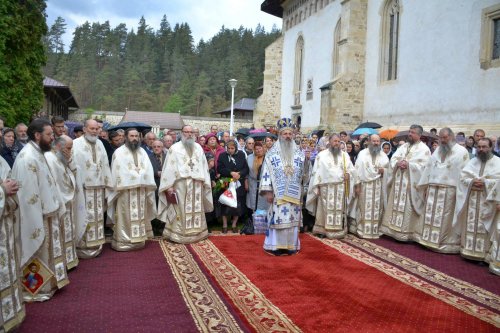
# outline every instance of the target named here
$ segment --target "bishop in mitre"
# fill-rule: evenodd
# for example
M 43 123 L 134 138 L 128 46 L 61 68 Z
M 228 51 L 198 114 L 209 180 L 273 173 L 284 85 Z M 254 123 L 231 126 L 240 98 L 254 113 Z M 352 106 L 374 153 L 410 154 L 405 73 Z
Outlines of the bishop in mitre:
M 84 228 L 86 211 L 82 185 L 79 172 L 76 165 L 72 160 L 72 153 L 73 141 L 68 135 L 62 135 L 54 140 L 52 151 L 46 152 L 45 156 L 51 172 L 56 182 L 57 188 L 63 200 L 66 209 L 66 213 L 62 216 L 60 224 L 62 237 L 63 250 L 65 254 L 65 262 L 68 270 L 78 266 L 78 258 L 76 252 L 76 245 L 81 239 L 86 228 Z
M 350 232 L 357 235 L 362 238 L 373 239 L 380 238 L 379 228 L 383 215 L 386 193 L 384 177 L 389 166 L 389 160 L 386 154 L 382 150 L 380 144 L 380 135 L 374 134 L 370 136 L 368 147 L 360 152 L 357 157 L 355 165 L 356 173 L 356 183 L 355 187 L 356 199 L 353 206 L 354 212 L 354 217 L 349 226 Z
M 130 128 L 125 131 L 125 144 L 114 151 L 111 168 L 113 182 L 115 186 L 108 198 L 108 216 L 114 223 L 113 229 L 112 248 L 117 251 L 128 251 L 143 248 L 147 239 L 153 237 L 151 222 L 156 216 L 156 209 L 155 194 L 156 186 L 152 164 L 146 151 L 140 147 L 139 132 L 134 128 Z
M 421 217 L 420 228 L 422 229 L 415 230 L 415 239 L 421 244 L 435 251 L 445 253 L 459 253 L 460 249 L 460 241 L 461 227 L 458 222 L 455 214 L 457 187 L 460 181 L 460 174 L 464 166 L 469 160 L 469 154 L 467 149 L 456 143 L 453 131 L 449 128 L 442 128 L 439 132 L 440 143 L 438 147 L 432 155 L 424 169 L 418 185 L 421 190 L 425 193 L 425 205 L 424 211 Z
M 400 241 L 410 241 L 414 239 L 414 234 L 415 230 L 421 230 L 420 214 L 421 216 L 424 206 L 424 200 L 422 192 L 417 187 L 423 171 L 431 155 L 428 146 L 419 140 L 423 132 L 423 128 L 419 125 L 412 125 L 409 130 L 408 141 L 399 148 L 394 154 L 391 159 L 387 177 L 388 195 L 387 205 L 380 228 L 380 232 Z
M 355 169 L 347 153 L 341 150 L 340 145 L 340 137 L 336 134 L 332 134 L 329 138 L 329 148 L 320 152 L 316 157 L 310 180 L 306 202 L 306 208 L 311 214 L 316 217 L 314 226 L 312 232 L 320 237 L 326 237 L 330 239 L 337 238 L 342 238 L 347 234 L 348 228 L 348 216 L 349 206 L 354 195 Z
M 79 258 L 92 258 L 97 256 L 101 253 L 103 244 L 105 243 L 104 226 L 104 218 L 107 207 L 106 199 L 113 186 L 111 178 L 111 173 L 108 159 L 106 151 L 102 143 L 98 138 L 99 124 L 94 120 L 85 120 L 84 135 L 73 141 L 73 160 L 80 171 L 83 187 L 83 191 L 85 199 L 86 217 L 84 224 L 84 233 L 77 245 L 77 254 Z
M 44 301 L 50 299 L 56 291 L 69 283 L 65 262 L 64 248 L 60 223 L 61 218 L 65 213 L 65 206 L 57 187 L 56 182 L 44 157 L 44 153 L 50 151 L 53 138 L 53 132 L 50 121 L 43 119 L 35 119 L 28 127 L 28 134 L 30 141 L 23 149 L 17 157 L 12 170 L 13 179 L 22 180 L 22 185 L 17 193 L 19 201 L 20 212 L 22 253 L 21 262 L 23 273 L 35 266 L 39 269 L 42 264 L 47 274 L 39 288 L 24 291 L 24 297 L 25 301 Z
M 496 205 L 496 213 L 493 222 L 490 240 L 491 240 L 491 244 L 489 252 L 487 255 L 486 260 L 489 264 L 489 271 L 497 275 L 500 275 L 500 178 L 495 181 L 496 184 L 492 191 L 491 190 L 487 198 L 487 199 Z
M 177 243 L 193 243 L 208 237 L 208 232 L 205 213 L 213 211 L 213 203 L 210 178 L 207 161 L 202 148 L 194 140 L 193 131 L 191 125 L 185 125 L 182 129 L 181 141 L 171 146 L 162 170 L 159 191 L 158 218 L 166 224 L 163 233 L 163 237 Z
M 266 252 L 276 256 L 297 254 L 300 250 L 299 229 L 302 225 L 302 203 L 304 176 L 307 172 L 304 153 L 296 144 L 293 139 L 293 130 L 295 126 L 290 118 L 283 118 L 277 121 L 277 127 L 279 131 L 279 139 L 267 151 L 262 167 L 262 175 L 259 190 L 260 195 L 266 196 L 268 202 L 271 206 L 267 213 L 268 227 L 263 247 Z
M 460 252 L 462 256 L 468 259 L 480 261 L 485 261 L 491 245 L 491 239 L 493 232 L 495 215 L 497 206 L 495 200 L 487 200 L 487 198 L 497 198 L 497 194 L 493 193 L 497 190 L 497 183 L 500 179 L 500 158 L 492 154 L 493 144 L 489 138 L 482 138 L 477 143 L 476 157 L 471 159 L 465 166 L 461 173 L 457 196 L 456 211 L 458 222 L 461 228 L 461 243 Z
M 25 314 L 25 308 L 23 302 L 22 295 L 20 261 L 21 251 L 19 213 L 16 195 L 19 188 L 19 183 L 15 180 L 11 179 L 11 169 L 7 162 L 0 156 L 0 241 L 0 282 L 0 332 L 8 332 L 14 330 L 24 320 Z

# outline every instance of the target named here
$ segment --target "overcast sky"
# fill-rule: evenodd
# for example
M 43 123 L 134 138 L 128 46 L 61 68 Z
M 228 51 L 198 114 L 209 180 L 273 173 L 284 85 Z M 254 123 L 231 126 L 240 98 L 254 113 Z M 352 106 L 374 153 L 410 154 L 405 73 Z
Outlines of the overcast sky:
M 274 23 L 281 30 L 281 19 L 260 11 L 260 6 L 263 0 L 47 0 L 47 24 L 49 29 L 59 15 L 64 19 L 67 25 L 64 39 L 66 48 L 69 48 L 75 27 L 81 25 L 86 21 L 103 23 L 108 20 L 112 28 L 121 23 L 125 23 L 129 32 L 133 27 L 136 32 L 139 20 L 143 15 L 147 24 L 157 31 L 163 14 L 167 15 L 167 19 L 172 27 L 177 23 L 187 22 L 191 28 L 195 44 L 202 38 L 207 40 L 217 33 L 223 25 L 229 29 L 242 27 L 254 29 L 259 23 L 265 27 L 266 31 L 270 31 Z

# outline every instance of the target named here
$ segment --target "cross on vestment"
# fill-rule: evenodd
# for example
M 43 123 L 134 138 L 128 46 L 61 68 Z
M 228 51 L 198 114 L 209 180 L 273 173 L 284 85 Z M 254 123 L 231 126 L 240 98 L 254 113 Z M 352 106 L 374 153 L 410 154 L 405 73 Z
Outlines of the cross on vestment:
M 289 210 L 287 207 L 283 207 L 281 211 L 285 216 L 288 214 Z
M 300 210 L 299 206 L 295 206 L 294 210 L 297 215 L 300 211 Z
M 189 168 L 190 166 L 191 171 L 193 171 L 193 168 L 195 164 L 193 163 L 191 157 L 188 164 Z
M 300 157 L 296 157 L 294 161 L 296 166 L 298 166 L 296 167 L 300 166 L 301 161 Z
M 262 178 L 267 182 L 270 177 L 268 173 L 265 173 L 263 177 Z
M 273 167 L 277 167 L 278 166 L 280 162 L 279 161 L 276 157 L 273 157 L 271 161 L 271 165 L 272 163 Z

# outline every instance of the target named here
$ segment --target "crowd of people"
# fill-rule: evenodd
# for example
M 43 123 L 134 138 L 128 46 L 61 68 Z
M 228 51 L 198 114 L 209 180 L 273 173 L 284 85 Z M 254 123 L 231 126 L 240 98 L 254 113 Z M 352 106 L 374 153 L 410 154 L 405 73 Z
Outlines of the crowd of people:
M 311 232 L 321 238 L 343 238 L 350 232 L 362 238 L 378 238 L 383 234 L 401 241 L 413 241 L 438 252 L 459 254 L 471 260 L 488 262 L 491 272 L 500 275 L 500 159 L 497 155 L 498 140 L 486 137 L 484 130 L 476 130 L 471 138 L 443 127 L 425 143 L 421 140 L 424 129 L 418 125 L 411 125 L 407 138 L 387 141 L 376 134 L 351 139 L 348 132 L 302 135 L 288 118 L 279 119 L 274 133 L 231 136 L 230 132 L 220 130 L 214 124 L 206 135 L 187 124 L 179 131 L 165 129 L 159 137 L 153 132 L 142 133 L 139 128 L 103 129 L 102 121 L 90 119 L 70 132 L 61 117 L 50 119 L 36 119 L 28 125 L 19 124 L 13 129 L 2 127 L 0 206 L 0 267 L 2 330 L 9 331 L 18 326 L 25 317 L 24 302 L 47 301 L 70 281 L 69 271 L 77 267 L 80 259 L 96 258 L 102 251 L 107 236 L 111 238 L 111 249 L 118 251 L 140 250 L 153 235 L 178 243 L 192 243 L 204 239 L 222 221 L 222 233 L 239 233 L 238 223 L 245 221 L 244 233 L 252 233 L 251 224 L 258 218 L 267 221 L 263 249 L 271 255 L 292 255 L 300 250 L 299 232 Z M 220 196 L 233 196 L 234 205 L 224 204 Z

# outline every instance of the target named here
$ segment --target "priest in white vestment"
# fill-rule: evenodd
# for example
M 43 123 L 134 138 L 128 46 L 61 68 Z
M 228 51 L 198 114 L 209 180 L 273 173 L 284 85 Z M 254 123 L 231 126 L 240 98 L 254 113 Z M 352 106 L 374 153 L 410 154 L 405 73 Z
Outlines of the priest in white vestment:
M 68 270 L 78 266 L 78 258 L 76 252 L 76 245 L 82 237 L 84 232 L 85 218 L 86 213 L 85 204 L 85 200 L 79 172 L 76 165 L 72 160 L 72 153 L 73 141 L 68 135 L 63 135 L 55 139 L 52 151 L 45 153 L 45 157 L 56 183 L 57 187 L 65 205 L 66 212 L 61 218 L 60 225 L 62 238 L 63 250 L 65 254 L 65 262 Z
M 182 130 L 181 141 L 171 146 L 163 166 L 159 190 L 158 219 L 166 223 L 163 233 L 163 237 L 177 243 L 193 243 L 208 237 L 208 232 L 205 213 L 213 211 L 213 202 L 210 175 L 208 169 L 208 164 L 201 146 L 194 141 L 192 126 L 185 125 Z
M 106 200 L 109 191 L 113 186 L 108 158 L 106 151 L 102 143 L 98 138 L 99 125 L 96 120 L 85 120 L 84 135 L 73 141 L 73 160 L 79 169 L 81 173 L 86 210 L 86 218 L 84 224 L 84 233 L 81 239 L 77 245 L 77 254 L 79 258 L 92 258 L 97 256 L 101 253 L 103 244 L 105 243 L 104 224 L 104 218 L 107 207 Z
M 440 143 L 438 147 L 432 155 L 424 169 L 418 185 L 419 189 L 425 193 L 425 205 L 424 211 L 421 217 L 420 228 L 422 229 L 415 230 L 415 239 L 421 244 L 435 251 L 445 253 L 460 253 L 460 241 L 461 227 L 457 222 L 455 211 L 456 203 L 456 193 L 457 187 L 460 181 L 460 174 L 464 166 L 469 160 L 469 154 L 467 149 L 456 143 L 453 131 L 449 128 L 442 128 L 439 133 Z
M 493 222 L 490 240 L 491 244 L 489 252 L 485 261 L 489 263 L 489 271 L 497 275 L 500 275 L 500 179 L 498 179 L 494 188 L 488 195 L 487 199 L 495 204 L 496 204 L 496 214 Z
M 60 219 L 65 212 L 65 206 L 59 192 L 54 178 L 44 157 L 44 153 L 50 151 L 53 138 L 53 132 L 50 122 L 44 119 L 36 119 L 28 126 L 28 133 L 30 140 L 17 157 L 12 170 L 12 178 L 23 182 L 17 194 L 19 201 L 21 230 L 22 252 L 21 265 L 23 273 L 33 265 L 33 260 L 39 261 L 35 266 L 43 265 L 48 273 L 43 285 L 35 290 L 31 291 L 25 290 L 23 298 L 27 301 L 44 301 L 50 299 L 56 291 L 69 283 L 65 263 L 65 255 L 63 251 L 62 236 L 60 225 Z
M 424 206 L 424 200 L 422 192 L 418 190 L 417 186 L 420 180 L 421 175 L 431 155 L 429 148 L 426 144 L 419 140 L 424 129 L 419 125 L 412 125 L 409 131 L 408 142 L 399 147 L 392 157 L 390 163 L 387 176 L 388 188 L 387 187 L 388 198 L 386 208 L 380 228 L 380 232 L 386 235 L 401 241 L 412 241 L 415 230 L 421 230 L 420 215 L 422 214 Z
M 491 240 L 496 212 L 496 204 L 494 200 L 487 200 L 488 197 L 492 198 L 495 197 L 496 184 L 500 179 L 500 158 L 492 154 L 492 141 L 486 137 L 478 141 L 477 146 L 476 157 L 470 160 L 465 166 L 461 173 L 457 197 L 457 218 L 461 228 L 461 243 L 460 252 L 463 257 L 473 260 L 484 261 L 490 249 Z
M 381 148 L 380 141 L 380 137 L 376 134 L 370 135 L 370 141 L 367 148 L 362 150 L 357 157 L 355 166 L 356 172 L 356 188 L 355 186 L 356 199 L 354 205 L 354 217 L 349 226 L 350 232 L 357 235 L 362 238 L 373 239 L 380 238 L 379 228 L 383 215 L 385 205 L 386 191 L 384 178 L 389 167 L 389 160 L 387 156 Z
M 305 159 L 304 152 L 293 142 L 293 122 L 288 118 L 283 118 L 276 123 L 279 130 L 279 139 L 266 153 L 262 167 L 262 172 L 259 193 L 266 196 L 268 201 L 271 205 L 267 215 L 268 228 L 263 246 L 265 251 L 274 255 L 294 255 L 300 250 L 299 229 L 302 225 L 302 195 Z
M 8 332 L 15 329 L 25 319 L 25 309 L 22 296 L 21 277 L 20 263 L 21 249 L 19 212 L 16 195 L 19 188 L 19 183 L 11 178 L 11 169 L 7 162 L 0 156 L 0 265 L 0 332 Z
M 349 206 L 354 196 L 354 185 L 356 181 L 355 173 L 355 169 L 348 154 L 340 149 L 340 137 L 333 133 L 329 138 L 330 147 L 320 152 L 316 157 L 309 184 L 306 202 L 306 207 L 310 214 L 315 216 L 315 223 L 312 232 L 320 237 L 326 237 L 330 239 L 337 238 L 342 238 L 348 233 L 348 216 Z
M 112 248 L 117 251 L 129 251 L 143 248 L 147 239 L 153 237 L 151 222 L 156 216 L 156 205 L 155 196 L 156 184 L 154 178 L 153 168 L 148 154 L 140 145 L 139 133 L 136 129 L 130 128 L 125 131 L 125 144 L 114 151 L 111 168 L 113 182 L 115 186 L 108 198 L 108 216 L 114 223 L 113 229 Z

